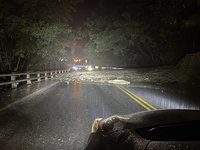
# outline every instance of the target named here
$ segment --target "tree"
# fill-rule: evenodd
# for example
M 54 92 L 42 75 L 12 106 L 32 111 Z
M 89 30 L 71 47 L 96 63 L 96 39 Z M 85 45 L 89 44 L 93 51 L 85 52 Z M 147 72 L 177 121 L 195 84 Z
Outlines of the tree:
M 36 62 L 36 56 L 37 58 L 37 64 L 45 63 L 50 62 L 54 63 L 60 59 L 60 57 L 64 58 L 67 57 L 66 47 L 63 47 L 59 42 L 59 36 L 64 33 L 66 37 L 71 37 L 74 32 L 72 32 L 70 27 L 67 25 L 71 17 L 71 12 L 75 11 L 74 6 L 83 0 L 45 0 L 41 1 L 37 0 L 10 0 L 8 1 L 0 0 L 0 7 L 1 11 L 0 16 L 0 58 L 1 72 L 16 71 L 20 70 L 25 69 L 27 65 L 34 65 Z
M 177 1 L 163 0 L 159 1 L 153 0 L 134 0 L 116 1 L 111 0 L 107 1 L 103 1 L 100 5 L 95 14 L 90 18 L 88 20 L 87 24 L 89 41 L 85 49 L 86 55 L 93 58 L 94 62 L 101 58 L 102 62 L 107 62 L 99 56 L 109 55 L 108 59 L 118 60 L 113 62 L 113 64 L 120 64 L 126 66 L 144 66 L 155 65 L 174 64 L 185 54 L 192 51 L 192 49 L 199 49 L 200 47 L 198 40 L 199 38 L 200 15 L 199 8 L 200 4 L 198 0 L 191 0 L 193 1 L 185 0 Z M 122 58 L 120 59 L 114 59 L 116 58 Z

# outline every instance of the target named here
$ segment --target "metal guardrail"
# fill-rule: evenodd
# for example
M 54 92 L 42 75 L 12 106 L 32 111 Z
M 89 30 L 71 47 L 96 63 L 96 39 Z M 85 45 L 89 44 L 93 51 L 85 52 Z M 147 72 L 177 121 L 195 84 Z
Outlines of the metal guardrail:
M 0 74 L 0 78 L 9 77 L 10 77 L 10 81 L 0 82 L 0 86 L 7 85 L 11 84 L 11 88 L 16 88 L 20 82 L 27 82 L 27 84 L 31 84 L 31 81 L 34 80 L 41 81 L 41 79 L 43 79 L 47 80 L 49 77 L 52 78 L 57 74 L 64 73 L 68 71 L 66 70 L 59 70 L 57 71 L 38 72 L 34 72 L 26 73 L 21 73 L 5 74 Z M 26 79 L 19 78 L 22 76 L 26 76 L 24 78 Z M 37 76 L 32 77 L 31 76 L 35 75 Z

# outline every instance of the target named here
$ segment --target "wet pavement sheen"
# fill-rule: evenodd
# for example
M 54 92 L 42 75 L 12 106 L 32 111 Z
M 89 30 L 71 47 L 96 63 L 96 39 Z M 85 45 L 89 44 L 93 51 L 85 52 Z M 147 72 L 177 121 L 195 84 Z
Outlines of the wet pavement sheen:
M 0 112 L 0 150 L 9 150 L 13 149 L 18 150 L 31 150 L 35 149 L 40 150 L 40 149 L 51 150 L 77 150 L 83 149 L 87 142 L 93 120 L 98 117 L 105 118 L 115 114 L 127 114 L 144 110 L 145 109 L 135 102 L 130 100 L 128 96 L 120 91 L 117 87 L 104 85 L 83 84 L 78 82 L 74 82 L 69 84 L 56 82 L 58 83 L 49 83 L 44 87 L 35 91 L 21 100 L 17 103 Z M 50 88 L 46 88 L 52 84 L 56 84 Z M 31 86 L 34 89 L 37 84 Z M 42 85 L 45 83 L 39 83 Z
M 1 92 L 1 101 L 8 99 L 8 101 L 15 102 L 5 109 L 6 103 L 0 106 L 5 108 L 0 110 L 0 150 L 41 150 L 79 150 L 83 149 L 87 142 L 93 120 L 96 118 L 106 118 L 115 114 L 127 114 L 142 111 L 146 110 L 145 109 L 115 86 L 111 85 L 84 84 L 80 82 L 70 82 L 69 84 L 52 80 L 53 81 L 44 81 L 27 86 L 25 85 L 15 89 Z M 177 90 L 159 90 L 143 88 L 126 87 L 132 92 L 145 100 L 155 107 L 159 109 L 165 108 L 169 109 L 174 108 L 179 108 L 199 109 L 198 95 L 193 94 L 183 91 L 178 93 Z M 180 100 L 185 97 L 183 101 Z

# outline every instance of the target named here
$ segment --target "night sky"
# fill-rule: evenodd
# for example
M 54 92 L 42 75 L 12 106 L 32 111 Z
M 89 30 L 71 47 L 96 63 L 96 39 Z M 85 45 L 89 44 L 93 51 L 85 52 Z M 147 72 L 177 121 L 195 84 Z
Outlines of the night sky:
M 77 28 L 80 27 L 85 28 L 84 23 L 86 22 L 87 18 L 91 16 L 92 12 L 94 11 L 98 4 L 98 1 L 100 0 L 85 0 L 85 1 L 79 4 L 75 7 L 76 11 L 76 12 L 72 14 L 72 22 L 71 20 L 70 24 L 73 28 Z
M 88 17 L 90 17 L 95 9 L 96 8 L 97 8 L 99 0 L 85 0 L 85 1 L 77 5 L 75 8 L 76 11 L 72 14 L 72 21 L 70 23 L 70 27 L 71 25 L 73 29 L 76 29 L 80 27 L 84 30 L 86 29 L 86 26 L 84 25 L 87 20 Z M 87 39 L 81 39 L 83 40 L 79 40 L 76 45 L 74 55 L 75 53 L 75 57 L 83 57 L 83 53 L 82 50 L 87 42 L 89 40 Z

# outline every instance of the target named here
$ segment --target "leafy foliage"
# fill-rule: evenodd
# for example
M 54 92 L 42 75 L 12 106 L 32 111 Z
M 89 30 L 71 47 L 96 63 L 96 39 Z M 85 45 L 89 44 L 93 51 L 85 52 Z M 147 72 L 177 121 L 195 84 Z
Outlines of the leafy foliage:
M 147 66 L 151 65 L 174 64 L 186 53 L 197 51 L 200 47 L 199 43 L 200 23 L 199 0 L 182 0 L 178 1 L 162 0 L 158 1 L 154 0 L 126 0 L 122 1 L 118 0 L 116 1 L 112 0 L 104 1 L 101 2 L 95 14 L 87 22 L 89 41 L 85 49 L 86 55 L 94 61 L 92 62 L 100 62 L 105 65 L 111 65 L 116 64 L 126 66 Z M 113 60 L 113 62 L 108 62 L 104 59 Z
M 48 67 L 42 69 L 50 69 L 54 66 L 59 63 L 61 58 L 67 60 L 69 55 L 69 51 L 67 51 L 67 45 L 63 46 L 59 41 L 61 37 L 60 35 L 64 34 L 66 38 L 67 37 L 72 38 L 69 40 L 76 40 L 72 35 L 76 33 L 67 25 L 71 17 L 71 13 L 75 11 L 74 6 L 83 0 L 45 0 L 41 1 L 37 0 L 11 0 L 7 1 L 3 0 L 0 0 L 0 10 L 1 8 L 0 17 L 0 67 L 1 65 L 0 71 L 4 72 L 9 71 L 14 71 L 25 70 L 29 66 L 40 66 L 36 69 L 42 70 L 41 66 L 44 66 L 44 64 L 48 64 Z

